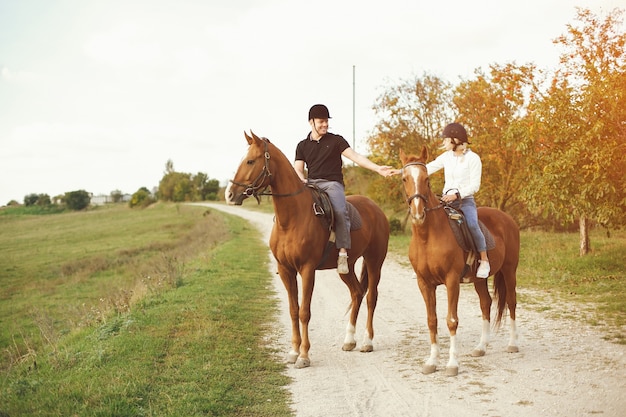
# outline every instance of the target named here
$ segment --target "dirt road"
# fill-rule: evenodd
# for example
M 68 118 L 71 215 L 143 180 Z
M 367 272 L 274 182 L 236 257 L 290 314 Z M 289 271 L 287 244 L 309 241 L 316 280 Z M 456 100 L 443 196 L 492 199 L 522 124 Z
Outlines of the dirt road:
M 551 319 L 518 303 L 519 354 L 506 353 L 508 325 L 493 335 L 485 357 L 473 358 L 469 354 L 480 338 L 481 321 L 478 299 L 471 284 L 462 286 L 459 308 L 458 346 L 460 367 L 458 377 L 446 377 L 442 371 L 426 376 L 421 373 L 422 362 L 429 355 L 429 342 L 424 305 L 407 258 L 388 258 L 384 264 L 375 319 L 374 353 L 346 352 L 341 350 L 347 319 L 345 314 L 350 294 L 335 271 L 318 271 L 313 299 L 310 329 L 311 345 L 311 367 L 303 369 L 288 368 L 287 374 L 294 380 L 290 387 L 295 413 L 298 417 L 321 416 L 447 416 L 463 417 L 490 416 L 544 417 L 549 416 L 577 417 L 581 416 L 626 417 L 626 347 L 603 341 L 602 334 L 582 322 Z M 270 267 L 277 296 L 281 301 L 281 311 L 273 341 L 285 354 L 290 348 L 290 324 L 285 290 L 272 262 Z M 207 203 L 211 207 L 241 216 L 260 229 L 268 243 L 273 216 L 236 207 Z M 442 344 L 441 366 L 447 362 L 448 332 L 445 323 L 446 307 L 444 286 L 438 292 L 439 333 Z M 364 333 L 366 310 L 362 307 L 355 337 L 359 343 Z

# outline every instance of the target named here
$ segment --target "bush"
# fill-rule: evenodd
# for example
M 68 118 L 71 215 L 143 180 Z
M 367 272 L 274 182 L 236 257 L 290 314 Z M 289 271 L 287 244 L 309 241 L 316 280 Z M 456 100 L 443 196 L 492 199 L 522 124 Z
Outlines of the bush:
M 402 223 L 399 219 L 395 218 L 391 218 L 390 220 L 389 218 L 390 232 L 392 234 L 399 234 L 403 233 L 403 230 Z
M 77 211 L 82 210 L 89 206 L 91 197 L 85 190 L 76 190 L 78 191 L 66 192 L 63 200 L 65 204 L 69 209 Z
M 156 201 L 150 192 L 146 187 L 142 187 L 132 195 L 129 205 L 131 208 L 138 207 L 144 208 L 148 206 Z

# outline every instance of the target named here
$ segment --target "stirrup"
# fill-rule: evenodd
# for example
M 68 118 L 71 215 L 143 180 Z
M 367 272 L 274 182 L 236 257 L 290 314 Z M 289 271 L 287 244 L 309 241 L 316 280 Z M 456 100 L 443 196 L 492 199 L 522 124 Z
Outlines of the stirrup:
M 316 216 L 324 216 L 325 214 L 323 207 L 314 202 L 313 205 L 313 211 Z

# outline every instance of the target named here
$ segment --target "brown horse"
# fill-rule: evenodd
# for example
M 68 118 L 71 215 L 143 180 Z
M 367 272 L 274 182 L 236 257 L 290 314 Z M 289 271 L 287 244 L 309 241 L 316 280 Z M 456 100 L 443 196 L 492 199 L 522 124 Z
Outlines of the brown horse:
M 329 255 L 324 253 L 331 234 L 314 213 L 314 200 L 310 189 L 302 183 L 291 163 L 279 149 L 265 138 L 261 139 L 251 132 L 251 136 L 245 133 L 249 148 L 226 192 L 227 203 L 240 205 L 246 197 L 268 194 L 264 192 L 268 187 L 274 204 L 275 218 L 269 244 L 277 263 L 278 272 L 288 294 L 290 315 L 292 322 L 292 348 L 287 357 L 288 361 L 295 364 L 296 369 L 310 366 L 309 352 L 310 346 L 308 326 L 311 315 L 310 307 L 314 286 L 316 269 L 332 269 L 337 267 L 338 250 L 333 245 Z M 349 273 L 339 275 L 351 293 L 351 313 L 342 350 L 350 351 L 356 347 L 355 328 L 361 302 L 367 292 L 368 313 L 365 337 L 360 350 L 367 353 L 373 350 L 372 342 L 374 335 L 373 320 L 378 294 L 377 287 L 380 279 L 382 265 L 387 253 L 389 234 L 389 223 L 384 213 L 374 202 L 363 196 L 349 196 L 346 200 L 356 208 L 362 219 L 361 229 L 351 231 L 352 247 L 349 251 Z M 354 266 L 356 259 L 363 257 L 360 281 L 355 274 Z M 298 272 L 302 279 L 302 302 L 298 303 Z
M 426 305 L 431 346 L 430 355 L 423 367 L 423 374 L 434 373 L 438 364 L 439 352 L 437 333 L 436 288 L 442 284 L 446 286 L 448 302 L 447 324 L 450 335 L 449 359 L 446 369 L 446 375 L 456 376 L 458 372 L 456 337 L 458 322 L 457 311 L 461 281 L 468 254 L 458 244 L 448 221 L 448 217 L 441 203 L 431 189 L 426 167 L 428 152 L 425 146 L 419 157 L 407 155 L 401 151 L 400 158 L 403 165 L 402 172 L 402 179 L 407 198 L 412 226 L 412 237 L 409 249 L 409 258 L 417 276 L 418 285 Z M 515 317 L 516 301 L 516 271 L 518 266 L 520 245 L 519 229 L 515 221 L 507 214 L 494 208 L 482 207 L 477 209 L 479 220 L 488 228 L 495 241 L 495 248 L 488 251 L 491 273 L 494 277 L 494 297 L 497 303 L 496 327 L 500 325 L 506 307 L 510 312 L 510 336 L 507 352 L 518 352 Z M 492 301 L 486 279 L 475 278 L 475 269 L 472 267 L 470 278 L 479 297 L 483 323 L 481 337 L 479 343 L 473 351 L 471 356 L 481 356 L 485 354 L 490 335 L 490 314 Z

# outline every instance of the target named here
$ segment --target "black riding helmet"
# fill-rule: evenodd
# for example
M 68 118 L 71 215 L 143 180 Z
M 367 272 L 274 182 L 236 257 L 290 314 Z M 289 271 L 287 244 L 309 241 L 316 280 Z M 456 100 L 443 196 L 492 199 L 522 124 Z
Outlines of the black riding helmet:
M 465 129 L 461 124 L 457 123 L 449 123 L 444 129 L 442 133 L 442 138 L 452 138 L 457 139 L 463 143 L 465 142 L 469 144 L 467 136 L 467 133 Z
M 325 105 L 321 104 L 314 104 L 310 109 L 308 115 L 308 120 L 311 120 L 315 118 L 320 119 L 330 119 L 329 111 L 327 107 Z

